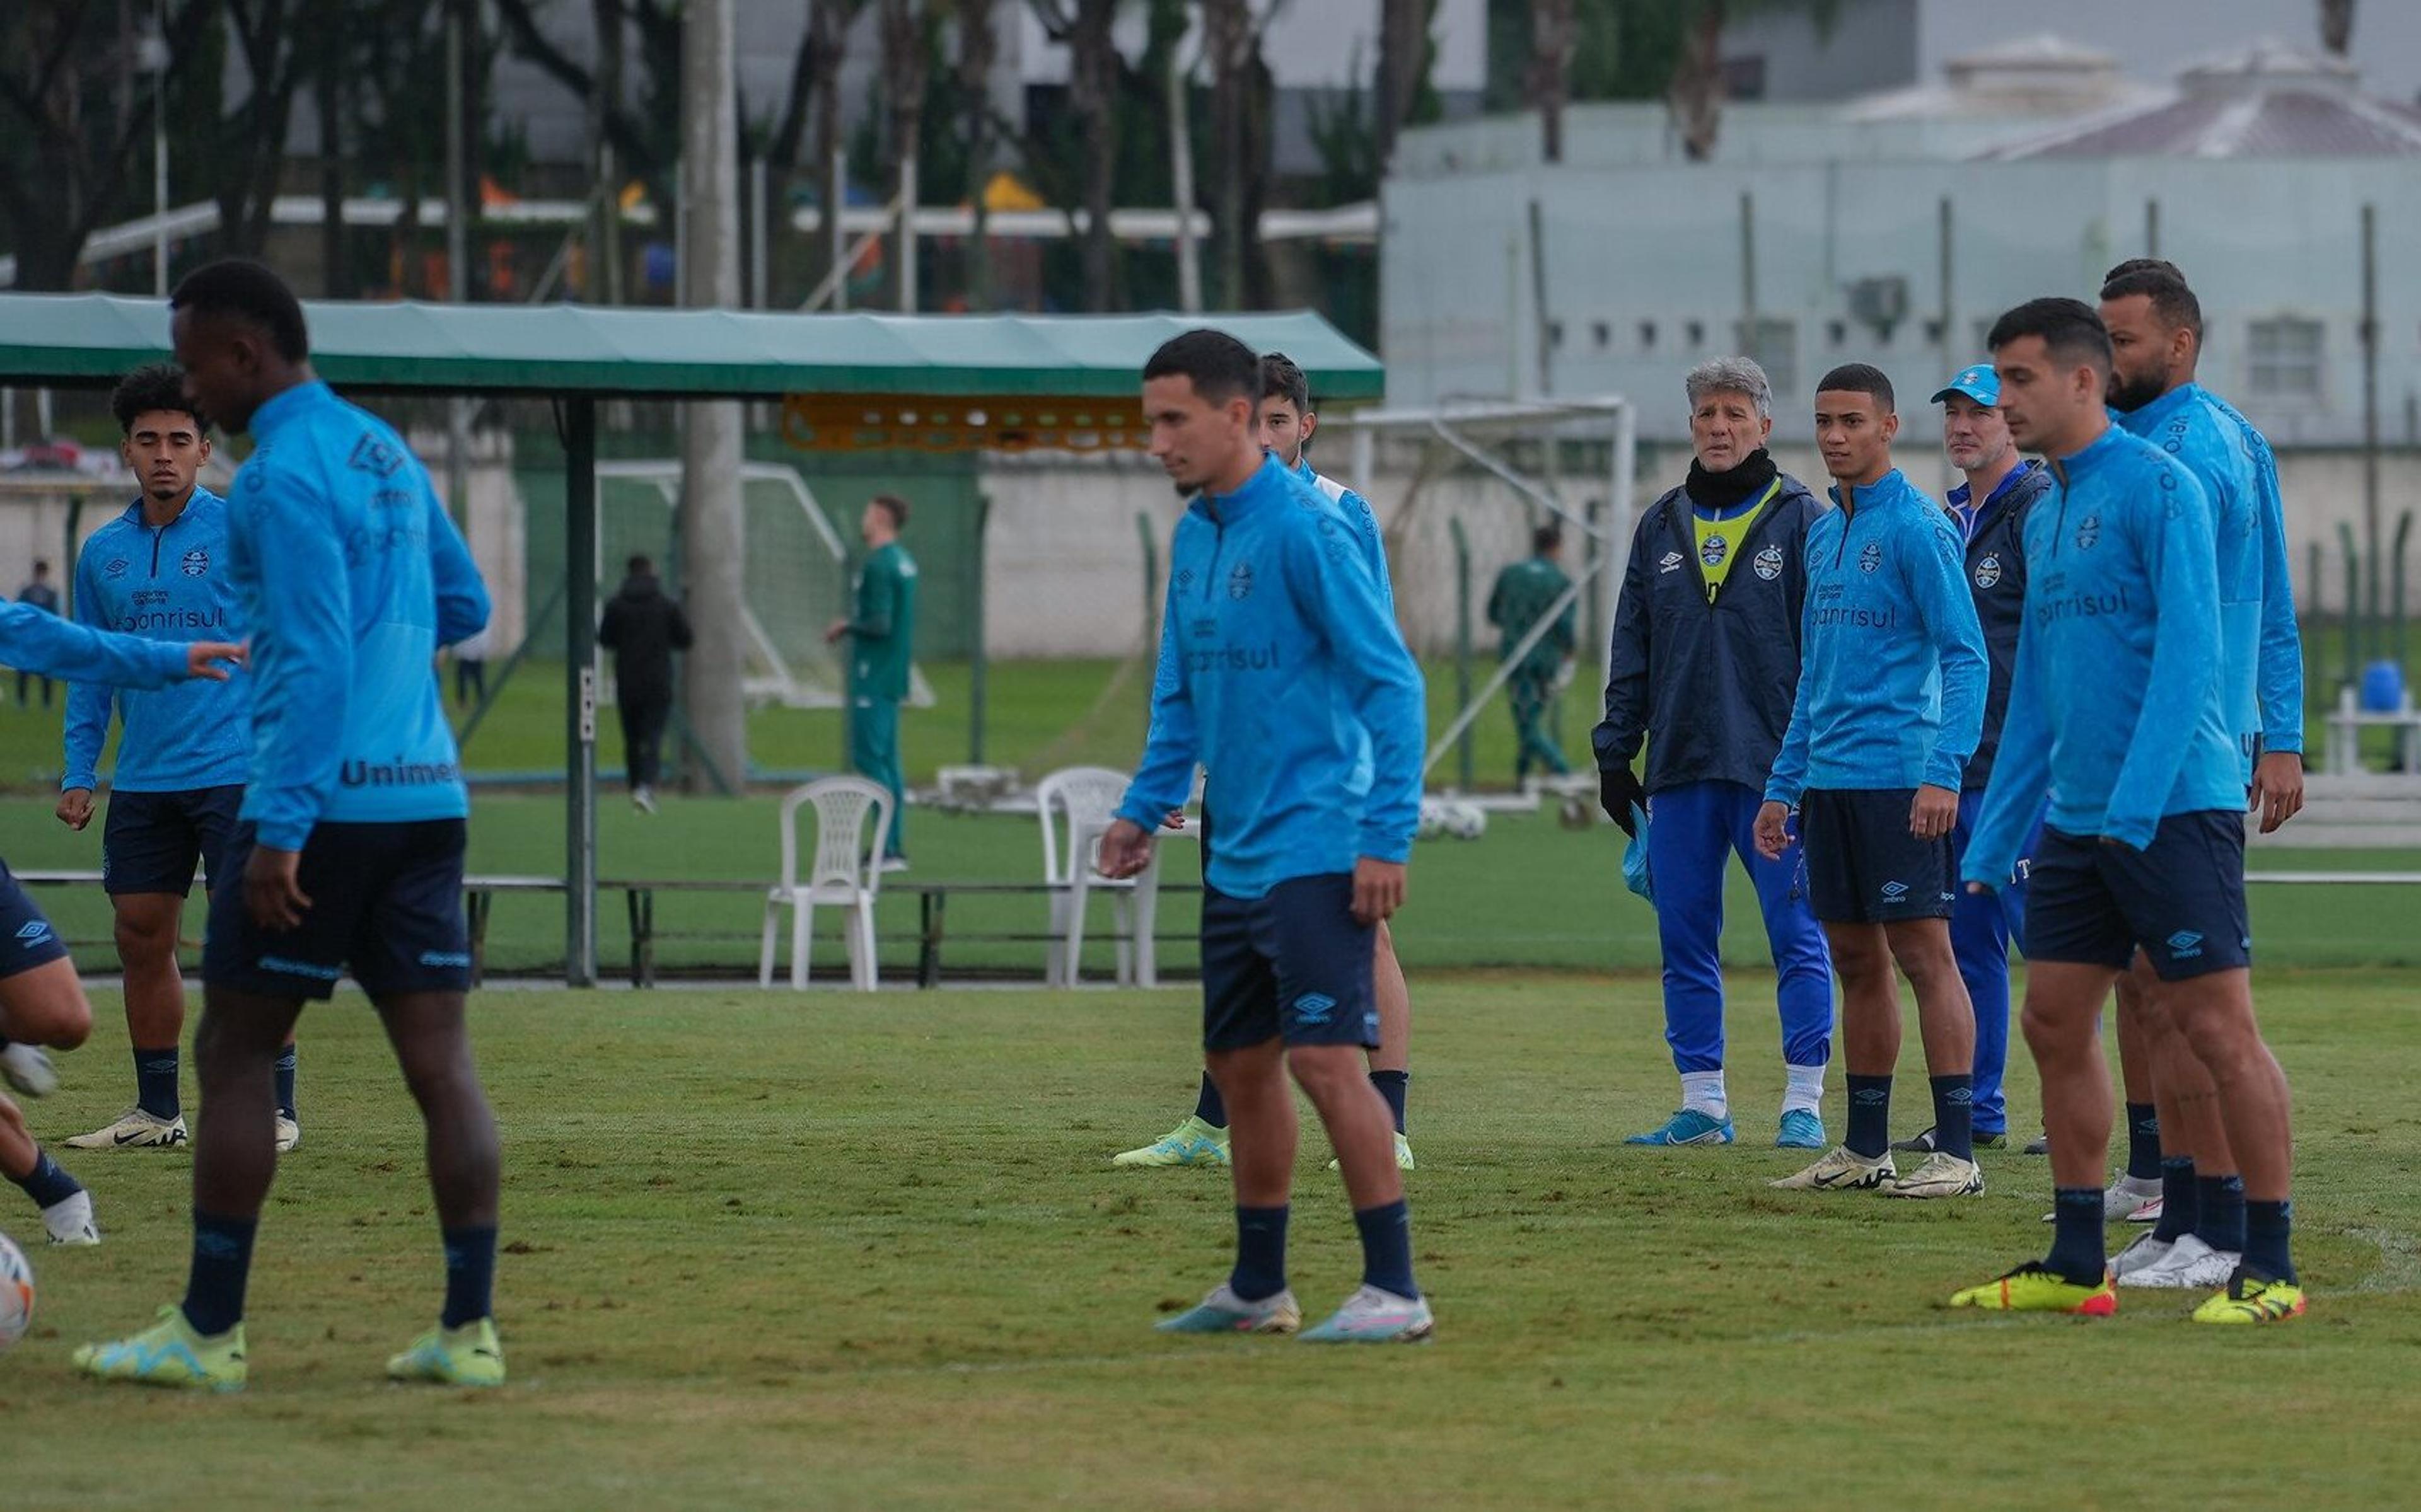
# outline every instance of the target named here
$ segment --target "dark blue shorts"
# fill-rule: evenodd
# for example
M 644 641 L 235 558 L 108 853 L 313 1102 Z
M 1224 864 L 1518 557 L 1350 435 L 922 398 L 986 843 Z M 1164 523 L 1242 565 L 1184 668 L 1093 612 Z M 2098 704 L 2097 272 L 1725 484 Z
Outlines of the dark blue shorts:
M 142 792 L 112 790 L 104 823 L 102 872 L 105 891 L 112 896 L 141 894 L 188 894 L 198 867 L 213 889 L 227 873 L 225 864 L 238 829 L 243 786 L 239 784 L 176 791 Z
M 300 858 L 299 886 L 313 901 L 299 927 L 282 933 L 266 930 L 251 920 L 240 878 L 255 844 L 255 825 L 242 823 L 228 859 L 230 883 L 213 894 L 202 967 L 205 985 L 285 999 L 326 1000 L 346 971 L 371 995 L 468 990 L 471 960 L 462 893 L 466 826 L 461 818 L 379 823 L 318 822 Z
M 1809 789 L 1802 795 L 1799 834 L 1807 868 L 1809 903 L 1818 921 L 1829 923 L 1871 924 L 1951 916 L 1956 884 L 1954 844 L 1950 834 L 1925 841 L 1911 834 L 1910 818 L 1915 789 Z
M 1260 899 L 1235 898 L 1205 886 L 1200 934 L 1205 1005 L 1204 1045 L 1208 1052 L 1241 1050 L 1277 1038 L 1289 1045 L 1379 1045 L 1379 1022 L 1372 982 L 1374 930 L 1351 918 L 1352 880 L 1350 874 L 1329 874 L 1281 881 Z
M 2250 966 L 2250 929 L 2243 880 L 2244 814 L 2221 809 L 2175 815 L 2161 819 L 2150 846 L 2142 851 L 2044 826 L 2029 875 L 2024 952 L 2030 960 L 2087 964 L 2125 971 L 2139 946 L 2163 981 Z
M 0 980 L 68 958 L 69 952 L 54 927 L 4 864 L 0 861 Z

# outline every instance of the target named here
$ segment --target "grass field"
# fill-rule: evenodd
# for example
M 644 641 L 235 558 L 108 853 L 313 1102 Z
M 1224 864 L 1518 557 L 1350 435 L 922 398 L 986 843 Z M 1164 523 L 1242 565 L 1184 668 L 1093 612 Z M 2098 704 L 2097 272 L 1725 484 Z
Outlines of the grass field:
M 1780 1091 L 1767 981 L 1740 979 L 1734 1100 L 1747 1144 L 1726 1151 L 1629 1151 L 1617 1137 L 1662 1115 L 1671 1091 L 1648 979 L 1474 973 L 1417 978 L 1413 1199 L 1420 1272 L 1440 1314 L 1438 1342 L 1419 1349 L 1334 1351 L 1280 1340 L 1164 1340 L 1148 1325 L 1218 1280 L 1226 1260 L 1229 1196 L 1217 1172 L 1114 1173 L 1104 1157 L 1172 1123 L 1188 1092 L 1193 1006 L 1187 993 L 763 995 L 748 992 L 483 994 L 476 1032 L 507 1140 L 507 1243 L 498 1301 L 514 1381 L 476 1399 L 385 1387 L 379 1365 L 434 1309 L 437 1266 L 414 1121 L 369 1015 L 351 993 L 304 1025 L 304 1149 L 287 1161 L 264 1224 L 250 1328 L 253 1389 L 202 1401 L 98 1387 L 69 1371 L 74 1343 L 138 1324 L 181 1286 L 188 1158 L 172 1152 L 83 1156 L 111 1240 L 97 1252 L 34 1252 L 42 1288 L 37 1333 L 0 1359 L 9 1508 L 442 1505 L 484 1507 L 1577 1506 L 2124 1505 L 2168 1483 L 2212 1507 L 2397 1505 L 2421 1476 L 2409 1390 L 2421 1324 L 2421 1120 L 2393 1093 L 2421 1076 L 2413 973 L 2271 973 L 2262 1007 L 2299 1099 L 2301 1254 L 2315 1309 L 2303 1323 L 2254 1334 L 2190 1328 L 2182 1300 L 2129 1301 L 2110 1323 L 1986 1318 L 1941 1311 L 1946 1291 L 2039 1250 L 2048 1176 L 2040 1160 L 1996 1158 L 1983 1199 L 1921 1207 L 1767 1192 L 1793 1158 L 1763 1146 Z M 1334 1305 L 1358 1274 L 1344 1203 L 1315 1131 L 1304 1150 L 1292 1275 L 1308 1310 Z M 99 1032 L 34 1121 L 51 1137 L 92 1126 L 121 1105 L 125 1044 L 114 999 L 101 997 Z M 11 1192 L 0 1219 L 18 1237 L 39 1229 Z M 2035 1106 L 2030 1068 L 2017 1067 L 2012 1107 Z

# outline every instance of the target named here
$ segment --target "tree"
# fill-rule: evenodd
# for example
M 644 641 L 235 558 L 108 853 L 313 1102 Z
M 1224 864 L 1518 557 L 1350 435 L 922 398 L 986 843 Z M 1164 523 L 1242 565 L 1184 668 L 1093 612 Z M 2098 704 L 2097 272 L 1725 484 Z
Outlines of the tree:
M 1382 0 L 1379 63 L 1374 83 L 1377 171 L 1382 178 L 1391 164 L 1396 144 L 1402 127 L 1414 119 L 1425 104 L 1433 111 L 1436 103 L 1429 84 L 1435 53 L 1431 27 L 1437 0 Z
M 1069 101 L 1074 132 L 1082 153 L 1081 199 L 1086 219 L 1081 241 L 1082 280 L 1086 309 L 1101 311 L 1116 308 L 1116 246 L 1110 228 L 1119 144 L 1115 130 L 1115 104 L 1120 82 L 1121 60 L 1112 33 L 1119 0 L 1028 0 L 1049 39 L 1069 48 L 1070 55 Z M 1028 163 L 1037 157 L 1029 144 Z
M 957 48 L 956 71 L 961 101 L 968 197 L 973 210 L 974 231 L 966 245 L 963 276 L 969 306 L 979 311 L 992 305 L 987 194 L 992 160 L 993 115 L 990 95 L 991 75 L 997 53 L 996 18 L 997 0 L 956 0 Z
M 841 144 L 840 81 L 849 34 L 867 0 L 809 0 L 808 39 L 813 54 L 809 83 L 813 99 L 813 140 L 827 246 L 834 244 L 836 221 L 845 208 L 846 184 L 837 155 Z M 827 277 L 836 275 L 828 255 L 817 263 Z
M 920 0 L 880 0 L 879 25 L 885 119 L 882 140 L 884 179 L 898 204 L 903 227 L 917 210 L 907 176 L 908 166 L 918 158 L 933 47 L 930 14 Z M 911 286 L 914 272 L 907 266 L 911 239 L 903 235 L 894 242 L 899 255 L 889 259 L 889 278 L 895 290 Z
M 164 94 L 172 122 L 192 114 L 189 98 L 201 74 L 175 65 L 216 55 L 216 0 L 179 0 L 165 8 L 164 37 L 171 65 L 160 90 L 137 86 L 131 39 L 110 24 L 110 8 L 79 0 L 23 0 L 0 11 L 0 216 L 17 257 L 17 287 L 31 290 L 72 288 L 80 253 L 94 230 L 127 214 L 149 175 L 137 169 Z
M 2330 54 L 2341 57 L 2348 55 L 2354 23 L 2355 0 L 2319 0 L 2319 26 L 2323 47 Z
M 1720 46 L 1726 16 L 1725 0 L 1697 0 L 1666 91 L 1668 107 L 1686 156 L 1695 162 L 1711 157 L 1717 138 L 1726 86 L 1721 68 Z
M 1530 97 L 1537 102 L 1541 123 L 1541 151 L 1545 163 L 1561 163 L 1563 154 L 1563 117 L 1569 90 L 1570 68 L 1577 39 L 1575 0 L 1531 0 L 1531 63 L 1528 82 Z M 1721 0 L 1711 0 L 1719 16 Z

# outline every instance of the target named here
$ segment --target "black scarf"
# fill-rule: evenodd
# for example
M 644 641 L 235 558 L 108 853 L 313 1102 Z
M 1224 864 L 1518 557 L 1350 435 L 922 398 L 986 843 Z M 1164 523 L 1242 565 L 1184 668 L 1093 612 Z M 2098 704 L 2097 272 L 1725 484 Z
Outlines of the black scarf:
M 1734 467 L 1722 473 L 1710 472 L 1694 458 L 1685 483 L 1685 491 L 1694 505 L 1716 511 L 1728 510 L 1762 493 L 1778 477 L 1778 467 L 1762 446 Z

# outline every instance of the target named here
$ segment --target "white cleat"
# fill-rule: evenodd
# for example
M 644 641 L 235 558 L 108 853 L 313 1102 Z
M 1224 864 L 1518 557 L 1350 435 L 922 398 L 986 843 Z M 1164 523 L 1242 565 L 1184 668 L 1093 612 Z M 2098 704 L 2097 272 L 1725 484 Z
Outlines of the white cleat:
M 1897 1168 L 1889 1152 L 1871 1159 L 1856 1154 L 1844 1146 L 1837 1146 L 1795 1175 L 1769 1182 L 1774 1189 L 1831 1191 L 1870 1190 L 1886 1186 L 1898 1179 Z
M 0 1046 L 0 1080 L 27 1099 L 42 1099 L 56 1090 L 58 1080 L 55 1066 L 46 1052 L 39 1046 L 11 1042 Z
M 2156 1202 L 2163 1193 L 2160 1178 L 2136 1178 L 2122 1174 L 2103 1192 L 2103 1215 L 2105 1224 L 2121 1221 L 2148 1222 L 2156 1221 L 2159 1214 L 2156 1207 L 2149 1219 L 2138 1219 L 2133 1216 L 2148 1204 Z M 2055 1222 L 2055 1213 L 2046 1212 L 2041 1222 L 2048 1224 Z
M 1399 1171 L 1411 1171 L 1416 1168 L 1413 1152 L 1406 1135 L 1397 1131 L 1394 1135 L 1394 1153 L 1396 1164 Z M 1326 1168 L 1331 1171 L 1341 1171 L 1341 1161 L 1333 1158 Z
M 136 1106 L 112 1123 L 93 1132 L 70 1137 L 65 1142 L 68 1146 L 84 1149 L 105 1149 L 128 1147 L 164 1147 L 186 1145 L 188 1141 L 188 1129 L 181 1115 L 164 1121 Z
M 2127 1213 L 2125 1222 L 2137 1224 L 2157 1224 L 2163 1215 L 2164 1208 L 2164 1198 L 2156 1196 L 2148 1201 L 2141 1204 Z
M 1301 1325 L 1301 1311 L 1290 1290 L 1282 1290 L 1269 1298 L 1249 1302 L 1238 1296 L 1227 1283 L 1222 1283 L 1196 1306 L 1155 1325 L 1156 1332 L 1170 1333 L 1293 1333 Z
M 645 815 L 656 815 L 659 807 L 651 787 L 644 786 L 632 788 L 631 797 L 634 809 Z
M 1890 1183 L 1884 1190 L 1884 1195 L 1902 1198 L 1933 1199 L 1981 1194 L 1986 1185 L 1978 1163 L 1936 1150 L 1913 1171 Z
M 275 1119 L 275 1148 L 279 1153 L 290 1152 L 298 1147 L 301 1140 L 299 1121 L 278 1114 Z
M 101 1243 L 101 1237 L 94 1223 L 91 1200 L 88 1192 L 80 1191 L 41 1211 L 50 1244 L 60 1246 L 93 1246 Z
M 2241 1262 L 2241 1255 L 2216 1250 L 2191 1233 L 2180 1237 L 2160 1262 L 2134 1270 L 2119 1278 L 2120 1286 L 2149 1288 L 2207 1290 L 2226 1285 Z
M 2110 1277 L 2120 1285 L 2134 1286 L 2142 1284 L 2129 1278 L 2136 1273 L 2160 1264 L 2166 1259 L 2174 1247 L 2174 1241 L 2156 1238 L 2154 1234 L 2148 1232 L 2139 1236 L 2110 1260 L 2107 1270 Z
M 1339 1343 L 1413 1343 L 1427 1340 L 1433 1333 L 1434 1319 L 1426 1299 L 1410 1299 L 1364 1284 L 1327 1320 L 1299 1335 L 1303 1342 Z

